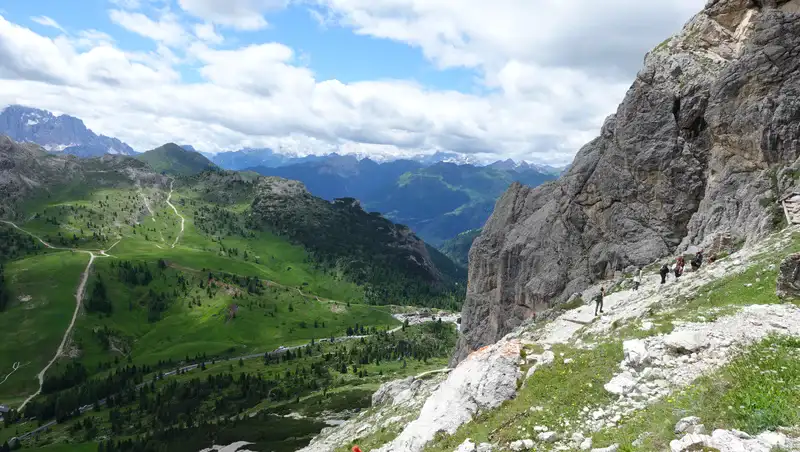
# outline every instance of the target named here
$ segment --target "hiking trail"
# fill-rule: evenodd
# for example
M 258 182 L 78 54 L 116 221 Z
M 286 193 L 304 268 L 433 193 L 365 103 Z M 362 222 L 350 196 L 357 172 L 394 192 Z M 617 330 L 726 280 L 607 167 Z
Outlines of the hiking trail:
M 106 250 L 85 250 L 69 248 L 56 247 L 46 242 L 38 236 L 21 228 L 11 221 L 2 220 L 2 222 L 10 225 L 16 229 L 35 238 L 47 248 L 59 250 L 67 250 L 89 254 L 90 258 L 88 263 L 81 275 L 80 280 L 75 297 L 76 303 L 71 320 L 53 357 L 43 369 L 36 375 L 39 382 L 39 387 L 37 391 L 26 399 L 20 406 L 18 410 L 22 411 L 25 406 L 34 398 L 41 393 L 45 375 L 49 369 L 61 355 L 72 331 L 82 304 L 85 290 L 91 268 L 96 258 L 103 257 L 113 257 L 106 253 L 119 243 L 121 239 L 116 242 Z
M 168 196 L 166 202 L 172 209 L 175 213 L 181 220 L 181 226 L 180 231 L 177 235 L 175 240 L 171 246 L 171 248 L 175 248 L 175 247 L 182 236 L 184 232 L 185 222 L 185 218 L 180 214 L 175 206 L 171 202 L 171 198 L 173 191 L 174 179 L 172 179 L 170 185 L 170 191 Z

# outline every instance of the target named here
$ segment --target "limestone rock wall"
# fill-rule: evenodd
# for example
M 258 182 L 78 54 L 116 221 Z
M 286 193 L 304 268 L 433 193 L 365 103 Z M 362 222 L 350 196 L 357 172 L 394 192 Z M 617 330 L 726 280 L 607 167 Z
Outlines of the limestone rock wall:
M 721 234 L 747 240 L 757 239 L 779 225 L 781 210 L 776 207 L 779 197 L 795 188 L 795 171 L 784 170 L 797 164 L 800 148 L 800 0 L 712 0 L 678 34 L 646 55 L 645 63 L 615 114 L 606 119 L 599 137 L 580 149 L 570 169 L 557 181 L 533 189 L 514 183 L 496 204 L 495 211 L 471 249 L 467 298 L 462 314 L 462 337 L 453 363 L 461 361 L 470 351 L 494 342 L 539 311 L 560 302 L 598 280 L 631 266 L 643 266 L 692 245 L 708 245 Z

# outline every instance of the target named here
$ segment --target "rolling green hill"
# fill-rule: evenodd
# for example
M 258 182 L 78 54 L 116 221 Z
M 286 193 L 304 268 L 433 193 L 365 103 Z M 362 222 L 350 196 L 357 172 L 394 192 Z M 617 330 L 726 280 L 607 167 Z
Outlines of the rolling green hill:
M 172 175 L 190 175 L 197 174 L 206 170 L 218 168 L 217 166 L 200 153 L 187 150 L 173 143 L 168 143 L 164 145 L 136 156 L 136 158 L 146 163 L 157 172 Z
M 317 420 L 283 421 L 270 413 L 291 402 L 298 411 L 317 409 L 301 400 L 308 398 L 320 407 L 343 402 L 362 408 L 372 388 L 387 379 L 444 365 L 455 340 L 449 329 L 385 332 L 402 326 L 392 314 L 401 308 L 391 304 L 457 308 L 463 297 L 463 271 L 401 226 L 364 211 L 347 199 L 331 203 L 309 195 L 299 183 L 250 173 L 213 170 L 183 175 L 167 166 L 161 175 L 139 160 L 114 156 L 92 159 L 43 155 L 38 149 L 6 141 L 0 158 L 13 164 L 0 165 L 5 194 L 0 234 L 0 401 L 39 421 L 22 423 L 14 412 L 7 416 L 9 427 L 0 430 L 0 443 L 57 419 L 49 431 L 24 439 L 25 448 L 68 440 L 76 450 L 98 450 L 97 438 L 158 438 L 156 450 L 184 450 L 177 443 L 210 446 L 215 438 L 241 436 L 238 427 L 211 420 L 251 410 L 267 425 L 291 429 L 283 436 L 253 438 L 272 450 L 294 450 L 323 426 Z M 201 386 L 208 380 L 177 375 L 161 380 L 161 375 L 194 364 L 220 378 L 214 391 Z M 143 400 L 172 400 L 157 411 Z M 298 347 L 264 359 L 265 354 L 281 347 Z M 77 407 L 94 404 L 97 408 L 81 414 Z M 364 335 L 363 342 L 337 339 Z M 253 384 L 247 391 L 233 381 Z M 197 430 L 213 432 L 213 436 L 196 435 Z M 177 392 L 194 396 L 171 399 Z M 45 374 L 41 386 L 35 375 Z M 374 354 L 380 343 L 385 352 Z

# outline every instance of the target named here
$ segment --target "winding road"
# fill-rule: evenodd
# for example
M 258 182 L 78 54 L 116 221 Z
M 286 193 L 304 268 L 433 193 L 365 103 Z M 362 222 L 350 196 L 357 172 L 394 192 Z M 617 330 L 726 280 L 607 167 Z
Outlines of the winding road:
M 43 240 L 42 238 L 32 233 L 21 228 L 11 221 L 2 220 L 2 222 L 7 224 L 22 232 L 31 236 L 48 248 L 58 250 L 66 250 L 88 254 L 90 258 L 84 271 L 81 275 L 81 279 L 75 297 L 76 303 L 70 323 L 65 332 L 54 356 L 42 370 L 36 375 L 39 382 L 39 387 L 37 391 L 26 399 L 20 406 L 18 410 L 20 411 L 34 398 L 41 393 L 45 375 L 50 368 L 62 354 L 73 328 L 81 307 L 90 271 L 95 259 L 99 257 L 112 257 L 106 254 L 107 250 L 85 250 L 70 248 L 56 247 Z M 111 250 L 120 240 L 107 249 Z
M 171 198 L 173 191 L 174 179 L 172 179 L 170 185 L 170 191 L 166 200 L 166 203 L 171 207 L 174 212 L 181 220 L 181 226 L 179 234 L 176 236 L 175 240 L 171 246 L 171 248 L 175 248 L 175 247 L 182 236 L 184 232 L 185 218 L 180 214 L 175 206 L 171 202 Z

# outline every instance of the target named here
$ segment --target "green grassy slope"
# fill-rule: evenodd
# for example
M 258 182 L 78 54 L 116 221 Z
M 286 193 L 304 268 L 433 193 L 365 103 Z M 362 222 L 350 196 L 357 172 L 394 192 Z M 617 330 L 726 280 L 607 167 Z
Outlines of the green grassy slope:
M 209 364 L 209 375 L 231 374 L 230 365 L 217 360 L 246 354 L 257 358 L 244 362 L 234 378 L 247 374 L 263 379 L 251 395 L 228 405 L 236 390 L 223 390 L 221 400 L 204 393 L 194 396 L 190 412 L 203 413 L 205 423 L 211 422 L 216 403 L 220 412 L 234 417 L 241 407 L 273 410 L 294 403 L 292 410 L 319 414 L 321 406 L 363 405 L 372 389 L 385 379 L 444 365 L 455 335 L 432 341 L 401 332 L 386 345 L 384 353 L 401 355 L 375 360 L 373 338 L 332 345 L 328 339 L 353 334 L 375 335 L 402 325 L 391 315 L 395 307 L 378 305 L 413 301 L 413 293 L 377 300 L 374 286 L 355 279 L 352 261 L 320 259 L 318 250 L 301 241 L 291 242 L 282 229 L 266 227 L 256 216 L 252 206 L 260 194 L 258 174 L 211 171 L 170 178 L 153 173 L 141 161 L 110 158 L 75 162 L 80 177 L 55 180 L 24 196 L 14 207 L 13 222 L 24 231 L 0 223 L 0 269 L 0 352 L 0 402 L 16 407 L 39 388 L 35 376 L 52 359 L 76 307 L 75 292 L 91 251 L 98 257 L 91 266 L 80 310 L 64 351 L 47 373 L 42 393 L 26 406 L 25 414 L 45 421 L 56 416 L 61 423 L 38 439 L 26 441 L 26 447 L 58 448 L 67 441 L 76 447 L 97 449 L 95 428 L 118 439 L 154 433 L 169 450 L 198 438 L 207 446 L 208 437 L 196 434 L 200 419 L 182 419 L 173 425 L 166 419 L 179 419 L 175 406 L 164 406 L 171 414 L 147 412 L 139 424 L 129 420 L 129 437 L 111 428 L 117 421 L 116 405 L 133 407 L 128 399 L 114 400 L 94 414 L 79 417 L 84 424 L 66 422 L 77 415 L 75 403 L 88 404 L 112 394 L 101 387 L 113 383 L 116 393 L 197 359 L 214 360 L 218 366 Z M 292 426 L 260 415 L 264 425 L 291 429 L 283 437 L 271 437 L 263 427 L 250 429 L 262 449 L 294 450 L 323 426 L 318 421 L 293 421 Z M 343 228 L 334 235 L 353 246 L 369 238 L 370 228 L 389 228 L 387 247 L 406 239 L 391 234 L 404 231 L 386 220 L 341 209 L 336 218 L 361 229 Z M 444 256 L 413 237 L 412 242 L 433 277 L 415 281 L 421 285 L 451 284 L 449 275 L 461 272 Z M 275 348 L 327 341 L 310 354 L 291 357 L 292 363 L 263 361 L 259 357 Z M 213 422 L 216 439 L 240 436 L 244 427 Z M 0 440 L 32 430 L 37 422 L 21 422 L 0 430 Z M 180 374 L 173 381 L 194 392 L 197 382 Z M 155 425 L 164 425 L 181 432 L 179 441 Z M 317 373 L 337 372 L 322 379 L 309 379 L 308 372 Z M 337 367 L 342 363 L 364 370 L 355 374 Z M 296 396 L 313 398 L 313 405 L 305 406 Z M 282 392 L 261 392 L 278 383 Z M 48 249 L 29 233 L 59 249 Z M 342 208 L 314 201 L 325 210 Z M 377 269 L 392 276 L 393 268 Z M 297 370 L 300 357 L 306 371 Z M 135 378 L 126 373 L 138 368 Z
M 460 234 L 454 238 L 443 243 L 440 248 L 443 253 L 456 263 L 464 268 L 468 267 L 469 256 L 469 252 L 474 241 L 481 233 L 482 229 L 473 229 Z
M 140 382 L 147 383 L 132 398 L 122 397 L 111 404 L 76 417 L 65 414 L 65 405 L 85 402 L 69 400 L 71 396 L 96 392 L 109 380 L 86 381 L 76 388 L 40 398 L 29 410 L 47 417 L 58 414 L 60 422 L 34 440 L 28 441 L 27 446 L 51 447 L 68 441 L 77 447 L 94 446 L 104 438 L 112 438 L 117 442 L 128 439 L 143 443 L 150 434 L 155 438 L 145 450 L 160 451 L 195 451 L 214 444 L 226 444 L 238 441 L 251 441 L 250 450 L 292 451 L 302 447 L 326 425 L 315 417 L 328 412 L 358 411 L 369 406 L 371 394 L 382 382 L 443 367 L 456 338 L 455 327 L 446 324 L 430 323 L 409 327 L 391 334 L 379 333 L 365 339 L 332 344 L 322 342 L 268 358 L 207 362 L 200 368 L 163 379 L 158 378 L 158 373 L 137 368 L 135 375 L 130 365 L 120 364 L 133 378 L 119 383 L 120 388 Z M 290 413 L 299 414 L 300 418 L 281 417 Z M 0 431 L 1 438 L 12 427 Z
M 193 175 L 211 169 L 218 167 L 200 153 L 188 151 L 173 143 L 168 143 L 164 145 L 136 156 L 136 158 L 146 163 L 155 170 L 160 173 L 175 175 Z
M 72 316 L 75 306 L 74 294 L 78 284 L 78 278 L 88 262 L 88 255 L 66 251 L 33 256 L 5 264 L 5 278 L 11 293 L 11 301 L 6 310 L 0 313 L 0 366 L 0 381 L 12 373 L 0 387 L 0 399 L 4 402 L 23 399 L 38 387 L 34 377 L 52 357 Z M 21 367 L 12 374 L 13 363 L 19 363 Z

